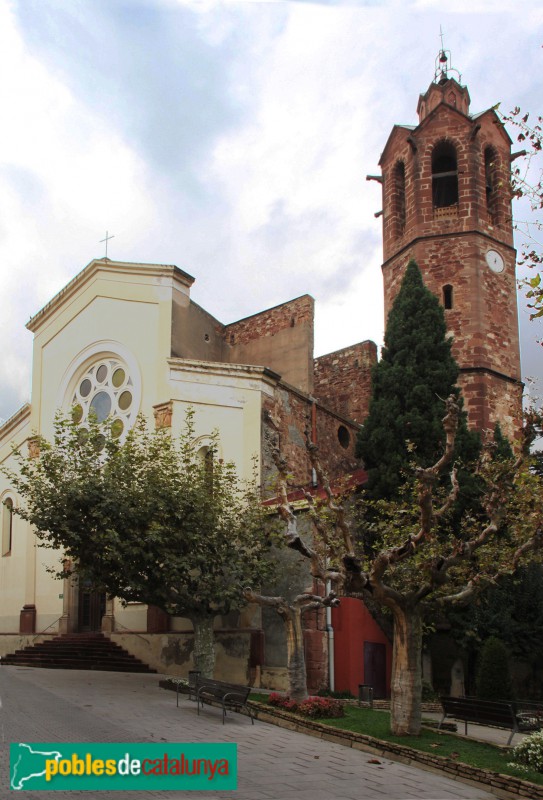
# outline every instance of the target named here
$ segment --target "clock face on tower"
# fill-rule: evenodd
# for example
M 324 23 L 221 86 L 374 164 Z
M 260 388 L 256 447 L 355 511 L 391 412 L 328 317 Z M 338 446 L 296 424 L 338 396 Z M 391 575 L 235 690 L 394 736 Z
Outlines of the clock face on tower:
M 498 273 L 502 273 L 505 267 L 505 263 L 503 258 L 500 253 L 495 250 L 490 249 L 486 252 L 485 256 L 486 262 L 488 266 L 493 272 Z

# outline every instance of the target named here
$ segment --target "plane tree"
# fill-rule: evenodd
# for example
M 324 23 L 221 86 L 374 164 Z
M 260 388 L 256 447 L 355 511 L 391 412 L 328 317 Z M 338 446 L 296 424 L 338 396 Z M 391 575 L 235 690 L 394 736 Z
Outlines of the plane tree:
M 33 441 L 32 456 L 16 450 L 17 467 L 8 474 L 23 503 L 13 510 L 32 525 L 41 545 L 61 551 L 56 576 L 62 579 L 74 571 L 80 579 L 124 602 L 137 601 L 156 606 L 169 614 L 190 618 L 194 628 L 194 666 L 207 676 L 213 675 L 214 659 L 213 621 L 216 615 L 230 613 L 246 604 L 242 591 L 249 581 L 255 586 L 272 577 L 274 565 L 267 557 L 272 539 L 261 503 L 257 481 L 240 482 L 234 464 L 217 458 L 218 435 L 214 433 L 204 454 L 196 441 L 193 411 L 188 411 L 182 433 L 176 438 L 165 428 L 150 429 L 142 416 L 122 443 L 115 435 L 115 426 L 90 421 L 85 429 L 68 417 L 57 415 L 52 442 L 40 436 Z
M 480 509 L 476 512 L 466 508 L 459 527 L 455 514 L 455 505 L 461 489 L 454 455 L 460 408 L 454 394 L 447 399 L 443 421 L 445 441 L 440 457 L 430 466 L 412 465 L 412 480 L 397 499 L 363 501 L 364 510 L 370 504 L 372 508 L 371 548 L 364 548 L 363 536 L 343 557 L 344 593 L 369 599 L 390 611 L 393 619 L 393 656 L 391 690 L 391 730 L 398 735 L 419 734 L 420 728 L 422 621 L 441 607 L 470 604 L 484 588 L 495 583 L 500 575 L 513 573 L 522 563 L 541 559 L 543 543 L 543 488 L 540 477 L 530 469 L 530 461 L 525 452 L 517 458 L 492 458 L 493 443 L 484 449 L 474 470 L 481 488 Z M 449 477 L 448 487 L 441 480 L 446 473 Z
M 515 215 L 514 226 L 520 242 L 518 264 L 525 274 L 521 281 L 527 297 L 532 319 L 543 317 L 543 276 L 541 271 L 543 263 L 543 244 L 541 238 L 543 223 L 541 216 L 543 208 L 543 169 L 541 165 L 541 155 L 543 151 L 543 117 L 524 112 L 518 105 L 508 114 L 500 113 L 501 119 L 511 130 L 513 137 L 522 149 L 515 153 L 511 177 L 513 199 L 517 201 L 519 213 Z
M 300 516 L 296 514 L 289 495 L 289 465 L 277 446 L 272 444 L 271 453 L 277 471 L 276 480 L 276 495 L 269 509 L 275 511 L 284 526 L 281 535 L 287 548 L 300 554 L 306 561 L 309 571 L 307 579 L 310 583 L 309 588 L 299 592 L 269 595 L 256 591 L 248 584 L 243 595 L 247 601 L 264 607 L 273 608 L 283 620 L 287 647 L 287 662 L 288 696 L 297 702 L 305 700 L 308 696 L 304 638 L 303 617 L 308 611 L 340 605 L 337 594 L 343 584 L 343 573 L 338 567 L 330 564 L 330 555 L 334 552 L 336 533 L 343 523 L 343 506 L 337 501 L 327 480 L 320 469 L 316 476 L 325 492 L 323 500 L 318 502 L 313 494 L 305 488 L 301 490 L 305 503 L 304 516 L 309 522 L 309 530 L 303 535 L 298 524 Z M 306 431 L 306 445 L 310 454 L 316 453 L 317 447 L 310 442 Z

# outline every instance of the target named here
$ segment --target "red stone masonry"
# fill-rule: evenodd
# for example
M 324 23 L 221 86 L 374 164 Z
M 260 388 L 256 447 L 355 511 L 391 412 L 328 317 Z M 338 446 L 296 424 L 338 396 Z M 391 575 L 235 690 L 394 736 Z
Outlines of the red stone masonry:
M 319 453 L 323 467 L 332 480 L 353 471 L 359 464 L 355 456 L 356 436 L 360 426 L 313 401 L 311 397 L 281 382 L 276 387 L 274 397 L 265 397 L 262 412 L 262 448 L 264 488 L 268 497 L 276 492 L 273 480 L 275 469 L 271 456 L 271 447 L 278 446 L 282 455 L 286 459 L 292 478 L 291 483 L 292 487 L 309 486 L 312 480 L 312 472 L 306 448 L 306 430 L 319 447 Z
M 509 437 L 516 437 L 521 413 L 520 397 L 522 393 L 515 268 L 516 254 L 513 245 L 510 181 L 510 157 L 511 141 L 493 109 L 470 118 L 468 91 L 452 79 L 431 86 L 419 101 L 419 123 L 416 127 L 396 126 L 391 133 L 380 161 L 383 175 L 383 225 L 385 313 L 389 312 L 410 258 L 415 259 L 429 288 L 446 308 L 445 312 L 448 329 L 453 337 L 453 354 L 459 365 L 471 425 L 479 429 L 493 427 L 498 420 Z M 458 202 L 444 207 L 435 207 L 432 194 L 432 156 L 435 148 L 443 143 L 454 150 L 457 170 Z M 499 252 L 506 268 L 498 275 L 489 268 L 486 258 L 490 250 Z M 403 169 L 405 180 L 398 180 Z
M 276 335 L 279 331 L 305 323 L 313 326 L 314 301 L 308 294 L 266 310 L 225 326 L 222 333 L 225 341 L 231 345 L 246 344 L 259 338 Z
M 371 377 L 372 369 L 377 360 L 377 347 L 374 342 L 365 341 L 320 357 L 314 360 L 314 388 L 313 393 L 317 400 L 336 412 L 360 424 L 364 421 L 368 414 L 371 394 Z

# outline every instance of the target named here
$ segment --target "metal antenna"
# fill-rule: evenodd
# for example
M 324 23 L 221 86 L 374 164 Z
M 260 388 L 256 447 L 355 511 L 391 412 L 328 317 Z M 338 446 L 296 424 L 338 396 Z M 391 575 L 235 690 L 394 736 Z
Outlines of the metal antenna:
M 115 235 L 109 236 L 107 229 L 106 231 L 106 236 L 104 239 L 100 240 L 100 243 L 105 242 L 105 258 L 107 261 L 108 255 L 108 241 L 113 238 L 115 238 Z

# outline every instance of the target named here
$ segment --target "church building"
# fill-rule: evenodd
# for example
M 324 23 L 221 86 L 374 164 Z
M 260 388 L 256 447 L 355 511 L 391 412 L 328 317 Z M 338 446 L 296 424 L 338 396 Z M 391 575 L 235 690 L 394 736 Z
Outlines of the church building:
M 82 425 L 91 410 L 121 437 L 140 413 L 179 432 L 188 406 L 194 409 L 198 443 L 203 449 L 214 429 L 220 431 L 220 457 L 235 463 L 240 477 L 250 477 L 256 453 L 263 485 L 274 471 L 268 447 L 271 433 L 289 463 L 295 486 L 310 486 L 313 479 L 305 448 L 305 431 L 309 429 L 331 479 L 350 473 L 363 483 L 363 465 L 355 460 L 355 438 L 367 414 L 371 390 L 371 370 L 377 359 L 377 346 L 368 340 L 315 359 L 313 354 L 314 302 L 308 294 L 225 326 L 189 298 L 193 277 L 174 265 L 117 262 L 106 258 L 90 261 L 26 326 L 34 334 L 31 400 L 0 427 L 0 463 L 13 465 L 12 447 L 29 448 L 36 433 L 51 439 L 56 411 L 76 408 Z M 390 309 L 409 259 L 416 259 L 426 283 L 443 303 L 470 425 L 482 431 L 497 423 L 512 438 L 521 424 L 521 385 L 510 186 L 511 141 L 493 109 L 471 116 L 469 90 L 453 77 L 448 52 L 440 51 L 435 79 L 419 101 L 417 126 L 395 125 L 380 160 L 382 175 L 372 177 L 383 185 L 383 271 L 386 314 Z M 58 565 L 59 553 L 42 547 L 25 521 L 12 512 L 21 501 L 5 476 L 0 475 L 1 524 L 0 585 L 0 657 L 61 634 L 85 636 L 99 631 L 160 672 L 184 675 L 191 666 L 191 623 L 137 603 L 122 604 L 72 580 L 53 580 L 47 568 Z M 345 599 L 332 615 L 308 614 L 306 640 L 309 687 L 313 691 L 333 683 L 335 688 L 356 691 L 359 683 L 370 683 L 384 696 L 390 681 L 390 641 L 360 600 Z M 258 609 L 252 608 L 216 621 L 217 652 L 216 677 L 278 689 L 286 688 L 285 651 L 279 626 Z M 312 588 L 309 575 L 299 588 Z

